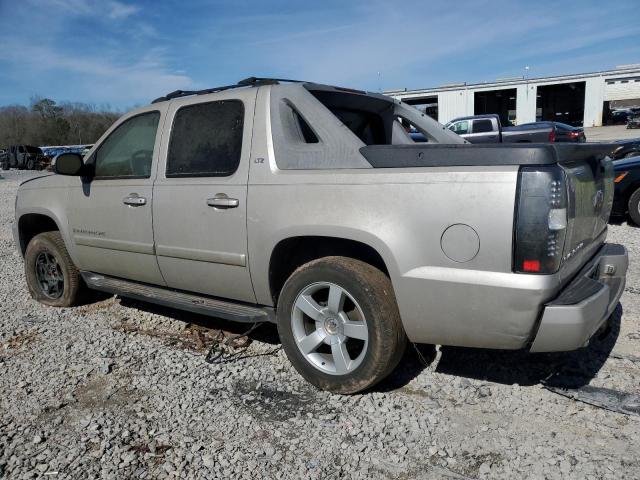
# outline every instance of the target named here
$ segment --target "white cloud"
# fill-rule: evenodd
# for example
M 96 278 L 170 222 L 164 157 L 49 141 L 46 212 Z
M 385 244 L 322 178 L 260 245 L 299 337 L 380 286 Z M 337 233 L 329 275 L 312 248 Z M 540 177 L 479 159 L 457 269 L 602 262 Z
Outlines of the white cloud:
M 107 16 L 112 19 L 117 19 L 126 18 L 138 12 L 140 7 L 123 3 L 118 1 L 113 0 L 105 3 L 109 11 Z
M 31 0 L 32 8 L 45 9 L 49 9 L 52 14 L 58 13 L 62 13 L 66 15 L 85 16 L 90 16 L 96 18 L 106 18 L 114 20 L 118 20 L 127 18 L 139 12 L 140 8 L 134 5 L 115 0 L 43 0 L 35 1 Z

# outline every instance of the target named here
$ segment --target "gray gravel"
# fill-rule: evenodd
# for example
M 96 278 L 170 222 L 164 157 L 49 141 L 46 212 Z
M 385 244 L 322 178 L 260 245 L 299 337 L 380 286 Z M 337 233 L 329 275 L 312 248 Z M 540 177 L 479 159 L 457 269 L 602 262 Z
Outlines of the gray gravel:
M 579 352 L 557 355 L 536 355 L 455 348 L 420 347 L 419 354 L 412 347 L 397 372 L 371 392 L 346 398 L 314 390 L 298 376 L 279 349 L 275 327 L 262 325 L 253 335 L 242 359 L 225 365 L 208 365 L 203 358 L 220 329 L 238 333 L 246 327 L 116 298 L 103 298 L 95 303 L 72 309 L 49 309 L 31 300 L 25 286 L 21 259 L 10 236 L 15 192 L 20 179 L 30 174 L 23 172 L 0 173 L 0 240 L 0 477 L 13 478 L 420 478 L 432 479 L 449 478 L 640 478 L 640 417 L 611 412 L 552 393 L 541 382 L 564 386 L 594 385 L 628 393 L 640 392 L 640 230 L 625 224 L 611 226 L 609 239 L 627 244 L 632 256 L 628 284 L 612 333 Z

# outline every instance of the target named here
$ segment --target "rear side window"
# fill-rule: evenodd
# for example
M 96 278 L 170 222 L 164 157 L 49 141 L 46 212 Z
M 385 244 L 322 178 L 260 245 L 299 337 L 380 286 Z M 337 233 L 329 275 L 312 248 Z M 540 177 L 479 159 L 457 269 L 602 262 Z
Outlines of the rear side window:
M 240 161 L 242 145 L 244 113 L 244 104 L 238 100 L 226 100 L 186 106 L 179 109 L 176 114 L 173 125 L 167 160 L 166 177 L 212 176 L 228 176 L 233 174 L 238 167 Z
M 149 178 L 151 171 L 153 153 L 160 113 L 156 111 L 135 116 L 127 120 L 117 127 L 100 146 L 95 155 L 95 176 L 102 179 L 115 178 Z
M 474 120 L 473 125 L 473 133 L 479 133 L 492 132 L 493 130 L 492 124 L 491 120 L 485 119 L 483 120 Z

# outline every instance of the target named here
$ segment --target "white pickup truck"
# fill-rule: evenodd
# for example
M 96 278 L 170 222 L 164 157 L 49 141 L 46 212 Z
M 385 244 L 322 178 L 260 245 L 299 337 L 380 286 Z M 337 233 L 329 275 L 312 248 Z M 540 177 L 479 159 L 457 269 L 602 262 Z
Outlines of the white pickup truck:
M 401 358 L 407 341 L 459 346 L 540 351 L 570 350 L 582 347 L 607 321 L 623 291 L 628 260 L 625 247 L 604 243 L 613 196 L 613 170 L 606 145 L 472 145 L 408 105 L 381 95 L 311 83 L 252 78 L 231 86 L 191 92 L 176 91 L 118 119 L 85 157 L 69 153 L 57 157 L 56 173 L 23 182 L 16 197 L 15 241 L 23 256 L 28 287 L 33 297 L 46 305 L 67 307 L 78 303 L 85 287 L 242 322 L 276 321 L 285 352 L 297 370 L 314 385 L 338 393 L 354 393 L 370 387 L 390 373 Z M 429 142 L 414 143 L 405 126 L 418 130 Z

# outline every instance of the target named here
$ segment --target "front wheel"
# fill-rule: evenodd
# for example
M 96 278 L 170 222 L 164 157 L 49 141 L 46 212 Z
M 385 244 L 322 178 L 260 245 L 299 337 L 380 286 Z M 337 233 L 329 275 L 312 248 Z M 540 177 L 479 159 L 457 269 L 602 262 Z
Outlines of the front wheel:
M 61 307 L 70 307 L 80 303 L 82 293 L 82 282 L 79 272 L 70 257 L 59 232 L 51 231 L 36 235 L 29 243 L 26 250 L 24 263 L 27 284 L 31 295 L 37 301 L 46 305 Z
M 396 366 L 404 353 L 406 339 L 390 280 L 384 273 L 372 266 L 358 260 L 344 257 L 327 257 L 307 263 L 297 269 L 286 282 L 279 297 L 277 312 L 278 330 L 285 353 L 298 372 L 308 381 L 319 388 L 336 393 L 353 394 L 369 388 L 387 376 Z
M 634 223 L 638 226 L 640 226 L 640 188 L 638 188 L 631 196 L 628 203 L 628 207 L 629 215 Z

